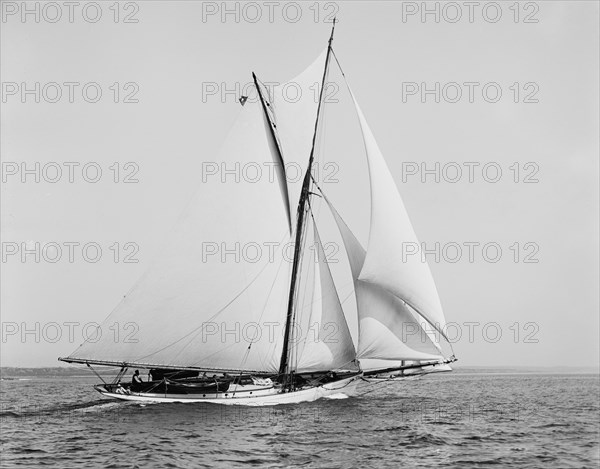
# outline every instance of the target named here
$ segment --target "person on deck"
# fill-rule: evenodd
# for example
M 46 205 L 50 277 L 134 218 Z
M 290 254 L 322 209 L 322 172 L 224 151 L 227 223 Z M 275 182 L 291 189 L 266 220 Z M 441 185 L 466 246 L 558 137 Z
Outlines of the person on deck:
M 143 382 L 139 374 L 139 370 L 135 370 L 134 374 L 132 377 L 132 385 L 131 387 L 133 391 L 137 391 L 141 389 L 141 386 Z

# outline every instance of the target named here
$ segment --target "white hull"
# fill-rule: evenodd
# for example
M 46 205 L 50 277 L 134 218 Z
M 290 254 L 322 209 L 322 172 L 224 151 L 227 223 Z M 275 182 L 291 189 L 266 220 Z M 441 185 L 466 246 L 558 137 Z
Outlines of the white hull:
M 218 393 L 198 395 L 189 394 L 185 395 L 142 393 L 131 392 L 126 394 L 105 391 L 101 386 L 95 387 L 99 392 L 108 397 L 127 401 L 161 403 L 211 403 L 229 405 L 262 406 L 269 406 L 283 404 L 292 404 L 304 402 L 311 402 L 321 398 L 340 397 L 350 396 L 354 394 L 357 386 L 361 379 L 360 374 L 351 377 L 317 386 L 290 392 L 281 393 L 279 388 L 272 386 L 268 387 L 252 386 L 236 386 L 223 393 Z

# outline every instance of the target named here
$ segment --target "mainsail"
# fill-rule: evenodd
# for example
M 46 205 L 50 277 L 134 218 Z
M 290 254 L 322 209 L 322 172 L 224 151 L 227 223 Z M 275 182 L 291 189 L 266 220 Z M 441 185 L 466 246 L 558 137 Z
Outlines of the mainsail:
M 68 358 L 214 369 L 276 372 L 282 343 L 282 311 L 286 309 L 291 265 L 287 250 L 290 237 L 285 205 L 277 179 L 262 177 L 254 179 L 241 177 L 239 168 L 248 165 L 264 170 L 278 161 L 272 151 L 272 143 L 263 123 L 263 113 L 258 99 L 244 106 L 217 159 L 208 163 L 201 188 L 186 208 L 154 263 L 107 319 L 101 324 L 99 337 L 87 341 Z M 136 325 L 137 333 L 129 340 L 116 340 L 109 328 L 116 323 Z
M 322 133 L 323 95 L 332 54 L 333 30 L 328 47 L 298 78 L 269 90 L 254 74 L 254 95 L 245 98 L 238 117 L 216 161 L 205 162 L 202 186 L 186 208 L 156 260 L 100 327 L 98 335 L 89 339 L 64 360 L 72 362 L 259 373 L 282 377 L 283 387 L 295 388 L 293 374 L 339 370 L 359 371 L 358 358 L 426 362 L 442 360 L 441 349 L 433 334 L 423 326 L 423 319 L 443 335 L 445 320 L 429 267 L 418 258 L 402 256 L 403 243 L 416 243 L 417 239 L 397 189 L 371 131 L 349 87 L 360 125 L 369 169 L 371 211 L 368 246 L 366 251 L 324 194 L 342 238 L 352 274 L 359 324 L 357 346 L 353 342 L 342 303 L 324 252 L 316 209 L 315 189 L 321 190 L 312 178 L 312 165 L 318 156 L 316 146 Z M 135 336 L 117 338 L 111 332 L 115 324 L 135 326 Z M 316 85 L 320 84 L 318 99 L 314 99 Z

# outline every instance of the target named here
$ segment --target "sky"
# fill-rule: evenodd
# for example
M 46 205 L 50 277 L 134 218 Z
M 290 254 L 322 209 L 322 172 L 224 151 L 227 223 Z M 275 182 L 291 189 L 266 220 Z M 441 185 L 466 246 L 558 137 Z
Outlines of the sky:
M 300 2 L 227 3 L 225 13 L 222 2 L 83 2 L 72 12 L 67 5 L 29 2 L 24 17 L 21 2 L 3 2 L 0 39 L 2 95 L 1 130 L 2 187 L 1 366 L 54 366 L 81 343 L 88 325 L 103 320 L 147 268 L 186 203 L 202 183 L 202 162 L 213 161 L 240 109 L 237 100 L 256 72 L 262 81 L 282 83 L 299 74 L 325 49 L 334 13 L 338 19 L 333 47 L 391 170 L 420 241 L 430 250 L 439 251 L 428 258 L 461 366 L 599 366 L 599 270 L 598 95 L 599 45 L 598 2 L 482 2 L 471 10 L 467 2 Z M 335 143 L 326 158 L 335 170 L 334 180 L 354 180 L 365 174 L 365 164 L 347 132 L 355 118 L 340 105 L 327 114 L 326 135 Z M 341 184 L 332 184 L 331 193 L 351 227 L 368 215 L 369 199 L 365 188 L 342 192 Z M 51 249 L 41 252 L 44 244 L 57 243 L 62 252 Z M 357 228 L 357 236 L 366 242 L 368 228 Z

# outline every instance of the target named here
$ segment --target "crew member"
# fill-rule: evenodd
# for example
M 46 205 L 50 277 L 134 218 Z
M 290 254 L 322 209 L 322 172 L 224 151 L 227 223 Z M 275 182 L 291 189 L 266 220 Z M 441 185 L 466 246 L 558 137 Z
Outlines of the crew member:
M 141 389 L 141 386 L 143 382 L 140 376 L 139 371 L 140 370 L 135 370 L 134 374 L 132 377 L 132 386 L 131 386 L 133 391 L 137 391 Z

